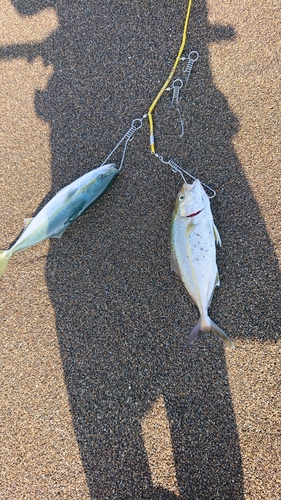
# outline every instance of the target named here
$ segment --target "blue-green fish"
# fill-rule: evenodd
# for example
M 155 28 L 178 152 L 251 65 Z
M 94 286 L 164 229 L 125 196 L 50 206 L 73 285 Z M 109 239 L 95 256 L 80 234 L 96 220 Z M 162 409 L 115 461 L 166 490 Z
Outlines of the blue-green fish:
M 14 254 L 37 244 L 49 238 L 60 238 L 71 223 L 86 211 L 109 187 L 116 177 L 119 171 L 114 164 L 108 164 L 90 171 L 62 189 L 50 200 L 34 218 L 26 219 L 25 224 L 25 228 L 20 237 L 10 249 L 0 251 L 0 277 L 2 276 L 7 266 L 9 261 Z
M 230 346 L 234 346 L 224 331 L 212 321 L 208 314 L 208 310 L 215 287 L 219 285 L 219 276 L 216 261 L 216 243 L 221 244 L 220 236 L 213 220 L 209 199 L 198 179 L 191 184 L 184 184 L 177 197 L 173 214 L 171 237 L 171 267 L 181 279 L 187 290 L 199 310 L 200 318 L 189 335 L 188 344 L 190 345 L 201 335 L 205 332 L 213 332 Z

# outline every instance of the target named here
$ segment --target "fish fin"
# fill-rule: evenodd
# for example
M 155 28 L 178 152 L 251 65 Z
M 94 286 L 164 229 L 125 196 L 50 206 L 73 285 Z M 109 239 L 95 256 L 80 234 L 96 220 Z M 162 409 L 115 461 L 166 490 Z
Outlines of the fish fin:
M 63 227 L 60 226 L 60 227 L 57 231 L 50 235 L 50 238 L 61 238 L 64 233 L 71 223 L 75 221 L 79 216 L 83 214 L 86 209 L 85 208 L 85 199 L 81 199 L 76 205 L 75 210 L 70 214 L 68 218 L 64 220 L 61 224 L 64 223 Z
M 64 227 L 61 229 L 56 233 L 51 236 L 51 238 L 61 238 L 64 233 L 68 227 L 67 225 L 66 227 Z
M 174 257 L 172 253 L 171 252 L 170 261 L 171 271 L 173 271 L 179 276 L 180 276 L 180 272 L 179 267 L 177 261 Z
M 190 333 L 188 339 L 187 343 L 189 346 L 191 345 L 199 338 L 205 333 L 214 333 L 221 339 L 230 347 L 234 348 L 235 346 L 234 345 L 225 332 L 215 323 L 211 320 L 211 326 L 203 326 L 202 327 L 201 318 L 196 324 Z
M 211 320 L 211 331 L 214 333 L 226 343 L 229 347 L 234 348 L 235 348 L 234 344 L 232 342 L 224 331 L 215 323 Z
M 9 251 L 10 250 L 0 250 L 0 278 L 4 273 L 5 271 L 9 261 L 12 255 L 11 254 Z
M 201 321 L 199 320 L 191 331 L 189 335 L 187 343 L 189 347 L 190 346 L 200 337 L 201 331 Z
M 215 286 L 220 286 L 220 282 L 219 273 L 217 269 L 216 277 Z
M 213 222 L 213 227 L 214 235 L 216 243 L 220 245 L 221 247 L 221 239 L 218 231 L 214 223 Z
M 24 219 L 24 228 L 26 229 L 33 219 L 34 218 L 28 218 Z
M 69 201 L 75 194 L 80 188 L 81 186 L 77 187 L 74 187 L 70 189 L 69 190 L 67 193 L 64 201 Z
M 66 228 L 80 216 L 85 212 L 88 207 L 87 203 L 87 199 L 83 198 L 80 199 L 82 200 L 78 200 L 76 207 L 72 214 L 70 214 L 68 218 L 64 221 L 64 226 L 65 224 Z

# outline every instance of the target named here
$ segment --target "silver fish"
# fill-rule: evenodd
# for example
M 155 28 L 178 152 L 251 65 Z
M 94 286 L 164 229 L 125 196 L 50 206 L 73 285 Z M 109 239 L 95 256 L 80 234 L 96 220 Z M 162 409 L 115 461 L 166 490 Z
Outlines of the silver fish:
M 197 179 L 191 184 L 185 183 L 177 196 L 172 219 L 171 242 L 171 269 L 177 273 L 199 310 L 200 318 L 190 333 L 188 339 L 188 345 L 192 344 L 205 332 L 213 332 L 230 346 L 234 347 L 233 343 L 222 329 L 212 321 L 208 314 L 208 308 L 212 299 L 214 288 L 220 284 L 218 270 L 216 262 L 216 243 L 221 245 L 221 240 L 217 229 L 214 223 L 210 205 L 210 201 L 199 180 Z
M 0 277 L 2 276 L 7 266 L 9 261 L 14 254 L 37 244 L 49 238 L 60 238 L 71 223 L 86 211 L 109 187 L 116 177 L 119 171 L 114 164 L 108 164 L 90 171 L 62 189 L 50 200 L 34 218 L 25 220 L 25 228 L 20 237 L 10 249 L 0 251 Z

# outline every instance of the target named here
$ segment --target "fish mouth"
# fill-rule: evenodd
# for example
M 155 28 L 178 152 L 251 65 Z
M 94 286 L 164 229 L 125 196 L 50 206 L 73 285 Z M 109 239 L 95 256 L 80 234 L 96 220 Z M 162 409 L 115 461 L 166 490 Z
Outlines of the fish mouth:
M 192 213 L 186 216 L 186 217 L 190 218 L 195 216 L 199 214 L 203 209 L 200 209 L 199 211 Z

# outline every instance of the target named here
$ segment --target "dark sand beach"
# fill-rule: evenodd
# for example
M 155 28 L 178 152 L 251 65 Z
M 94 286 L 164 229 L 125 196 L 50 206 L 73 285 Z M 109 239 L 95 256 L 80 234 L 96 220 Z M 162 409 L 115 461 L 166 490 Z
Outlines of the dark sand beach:
M 198 312 L 177 276 L 170 269 L 170 228 L 174 202 L 182 183 L 181 177 L 150 154 L 148 119 L 129 144 L 121 172 L 111 189 L 64 233 L 62 238 L 44 242 L 14 256 L 0 281 L 1 431 L 1 467 L 0 498 L 4 500 L 264 500 L 281 499 L 280 458 L 281 379 L 280 334 L 281 316 L 280 299 L 280 129 L 278 48 L 280 44 L 280 2 L 193 0 L 184 55 L 195 49 L 199 54 L 187 86 L 182 89 L 179 105 L 185 129 L 182 138 L 178 112 L 171 104 L 171 92 L 165 92 L 154 112 L 156 151 L 167 160 L 171 159 L 217 191 L 210 205 L 222 240 L 217 256 L 221 284 L 216 290 L 208 313 L 225 330 L 236 346 L 235 350 L 228 349 L 215 336 L 208 335 L 186 349 L 186 338 L 198 319 Z M 0 134 L 1 194 L 0 248 L 7 249 L 22 231 L 24 218 L 32 217 L 62 187 L 101 164 L 131 126 L 132 120 L 143 117 L 169 74 L 180 46 L 187 4 L 185 0 L 82 0 L 2 0 L 0 39 Z M 119 164 L 123 152 L 120 147 L 109 160 Z M 174 78 L 183 78 L 184 60 L 178 67 Z

